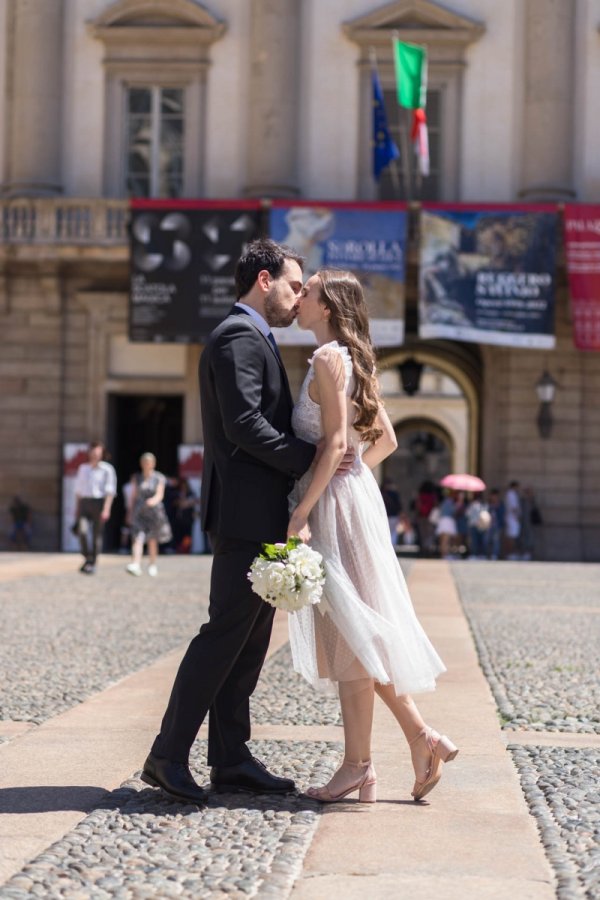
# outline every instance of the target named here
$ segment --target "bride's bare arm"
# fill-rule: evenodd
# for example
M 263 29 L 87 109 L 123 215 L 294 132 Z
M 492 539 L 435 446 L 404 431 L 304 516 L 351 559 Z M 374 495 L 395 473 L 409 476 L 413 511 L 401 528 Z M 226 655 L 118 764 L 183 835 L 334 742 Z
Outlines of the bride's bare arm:
M 362 456 L 362 462 L 372 469 L 394 452 L 397 446 L 397 441 L 393 427 L 387 414 L 384 408 L 380 407 L 374 424 L 383 430 L 381 437 L 364 452 Z
M 288 528 L 288 536 L 298 535 L 304 540 L 308 540 L 310 535 L 307 525 L 308 515 L 334 475 L 346 451 L 347 415 L 344 366 L 338 352 L 332 351 L 315 358 L 313 362 L 314 374 L 319 400 L 324 435 L 322 452 L 316 464 L 310 484 L 303 498 L 291 517 Z

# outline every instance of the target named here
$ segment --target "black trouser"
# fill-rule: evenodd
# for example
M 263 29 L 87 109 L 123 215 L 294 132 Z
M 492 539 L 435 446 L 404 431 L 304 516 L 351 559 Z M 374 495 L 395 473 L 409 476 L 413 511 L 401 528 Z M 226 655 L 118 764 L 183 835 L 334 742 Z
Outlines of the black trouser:
M 79 507 L 79 515 L 78 530 L 81 552 L 88 563 L 95 565 L 97 557 L 102 549 L 102 543 L 104 523 L 100 517 L 104 506 L 104 498 L 86 498 L 80 498 Z
M 256 686 L 267 651 L 271 633 L 274 610 L 253 591 L 247 577 L 250 564 L 261 549 L 260 543 L 227 539 L 210 534 L 214 555 L 211 576 L 209 618 L 192 641 L 180 665 L 160 731 L 152 748 L 153 754 L 170 760 L 187 763 L 191 746 L 206 715 L 210 709 L 209 724 L 208 765 L 234 765 L 252 756 L 246 745 L 250 735 L 249 699 Z

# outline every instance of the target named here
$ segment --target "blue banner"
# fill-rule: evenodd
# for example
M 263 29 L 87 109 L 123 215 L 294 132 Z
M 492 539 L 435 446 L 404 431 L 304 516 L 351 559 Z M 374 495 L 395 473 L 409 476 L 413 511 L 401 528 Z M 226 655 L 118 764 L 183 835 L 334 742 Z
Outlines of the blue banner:
M 404 321 L 407 218 L 406 207 L 401 204 L 315 204 L 297 205 L 276 201 L 270 213 L 270 235 L 273 239 L 290 245 L 306 258 L 304 273 L 306 279 L 322 268 L 349 269 L 361 280 L 369 310 L 371 334 L 374 344 L 381 347 L 402 345 L 404 338 Z M 287 329 L 276 329 L 278 343 L 304 345 L 314 343 L 312 333 L 301 331 L 295 324 Z
M 419 334 L 421 338 L 446 338 L 508 346 L 547 349 L 555 346 L 554 324 L 557 215 L 544 207 L 523 206 L 502 208 L 423 208 L 420 225 Z

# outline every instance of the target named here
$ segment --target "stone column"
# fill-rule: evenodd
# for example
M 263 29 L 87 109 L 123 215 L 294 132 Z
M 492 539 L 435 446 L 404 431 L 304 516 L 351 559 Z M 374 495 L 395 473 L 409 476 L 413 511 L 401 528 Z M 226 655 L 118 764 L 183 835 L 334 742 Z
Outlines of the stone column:
M 568 199 L 573 196 L 574 74 L 575 27 L 576 0 L 525 0 L 524 18 L 525 34 L 525 71 L 521 185 L 520 196 L 527 199 L 554 200 Z
M 250 63 L 248 126 L 247 185 L 245 191 L 248 196 L 294 197 L 298 194 L 298 163 L 297 150 L 299 121 L 300 73 L 300 0 L 251 0 Z
M 61 131 L 63 40 L 63 0 L 13 0 L 8 31 L 10 44 L 9 53 L 8 97 L 10 108 L 9 127 L 7 131 L 7 182 L 3 187 L 3 192 L 10 195 L 24 195 L 55 194 L 61 192 Z

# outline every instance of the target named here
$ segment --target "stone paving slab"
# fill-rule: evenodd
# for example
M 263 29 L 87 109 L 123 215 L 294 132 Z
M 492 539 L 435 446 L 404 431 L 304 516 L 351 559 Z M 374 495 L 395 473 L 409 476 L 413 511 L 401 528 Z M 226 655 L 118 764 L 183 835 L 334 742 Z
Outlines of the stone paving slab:
M 406 744 L 393 718 L 381 704 L 376 704 L 373 738 L 373 755 L 378 775 L 378 801 L 374 808 L 361 809 L 359 804 L 336 804 L 327 807 L 292 893 L 293 900 L 321 898 L 334 891 L 345 900 L 368 897 L 471 898 L 554 898 L 554 877 L 545 857 L 533 818 L 528 815 L 517 774 L 501 738 L 495 706 L 478 661 L 450 574 L 446 565 L 436 561 L 416 561 L 408 582 L 420 619 L 449 669 L 435 692 L 415 697 L 426 721 L 448 733 L 461 749 L 456 761 L 445 767 L 441 783 L 425 802 L 417 805 L 410 798 L 413 776 Z
M 456 564 L 452 569 L 478 650 L 481 664 L 494 693 L 507 744 L 519 773 L 523 789 L 557 879 L 557 897 L 563 900 L 600 897 L 600 657 L 600 567 L 596 565 L 547 565 L 519 563 L 494 565 Z
M 78 570 L 82 562 L 82 557 L 76 553 L 66 553 L 62 554 L 50 553 L 20 553 L 0 552 L 0 581 L 12 581 L 22 578 L 28 578 L 35 575 L 53 575 L 61 573 L 72 573 Z M 103 554 L 100 559 L 98 570 L 102 571 L 108 568 L 119 568 L 124 560 L 124 556 Z

